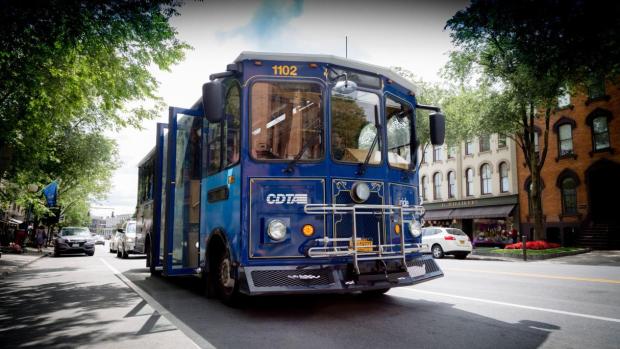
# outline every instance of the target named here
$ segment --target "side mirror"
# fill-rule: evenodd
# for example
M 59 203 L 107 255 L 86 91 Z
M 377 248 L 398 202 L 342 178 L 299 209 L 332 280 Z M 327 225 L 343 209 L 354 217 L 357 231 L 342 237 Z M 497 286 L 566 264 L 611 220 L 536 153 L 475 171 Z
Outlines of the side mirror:
M 445 115 L 439 112 L 434 112 L 429 115 L 430 137 L 432 145 L 441 145 L 444 143 L 445 135 Z
M 225 102 L 224 91 L 224 87 L 220 81 L 215 80 L 204 84 L 202 88 L 202 100 L 204 115 L 209 123 L 218 123 L 224 119 L 224 106 Z
M 116 230 L 118 231 L 116 232 L 122 233 L 125 231 L 121 228 L 120 228 Z
M 348 80 L 341 80 L 336 83 L 336 84 L 333 89 L 336 92 L 340 94 L 347 95 L 351 94 L 357 91 L 357 85 L 354 81 Z

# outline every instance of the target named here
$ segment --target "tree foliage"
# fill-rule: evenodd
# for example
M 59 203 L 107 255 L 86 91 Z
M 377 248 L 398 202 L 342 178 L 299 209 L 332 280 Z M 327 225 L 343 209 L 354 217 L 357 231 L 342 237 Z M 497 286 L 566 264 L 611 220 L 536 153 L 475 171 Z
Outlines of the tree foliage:
M 516 1 L 474 0 L 467 9 L 458 12 L 447 23 L 446 27 L 450 29 L 452 38 L 459 50 L 452 53 L 445 71 L 447 77 L 460 82 L 466 90 L 479 91 L 476 107 L 478 116 L 477 128 L 483 133 L 498 132 L 512 134 L 523 151 L 532 181 L 530 192 L 535 223 L 535 239 L 543 238 L 542 211 L 540 189 L 540 175 L 547 156 L 549 124 L 550 117 L 557 105 L 557 97 L 569 90 L 578 90 L 599 78 L 615 78 L 620 70 L 620 47 L 618 43 L 620 31 L 620 5 L 613 2 L 570 0 Z M 543 123 L 540 145 L 536 150 L 537 123 Z
M 158 84 L 151 72 L 156 68 L 166 70 L 173 64 L 181 60 L 187 45 L 176 38 L 176 31 L 168 22 L 180 4 L 172 0 L 148 1 L 81 1 L 77 0 L 21 1 L 0 1 L 0 183 L 0 203 L 15 200 L 36 201 L 35 195 L 26 191 L 25 186 L 32 183 L 44 184 L 51 179 L 61 179 L 63 195 L 85 190 L 99 195 L 115 164 L 115 144 L 100 135 L 104 130 L 139 125 L 142 120 L 156 116 L 161 108 L 161 101 L 155 94 Z

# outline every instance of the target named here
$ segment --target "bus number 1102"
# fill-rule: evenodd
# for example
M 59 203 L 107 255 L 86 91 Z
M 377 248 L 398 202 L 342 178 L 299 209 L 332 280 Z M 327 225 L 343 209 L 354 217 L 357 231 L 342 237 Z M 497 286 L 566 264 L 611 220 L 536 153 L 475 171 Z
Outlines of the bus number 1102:
M 278 65 L 274 65 L 273 67 L 272 65 L 273 73 L 274 75 L 291 76 L 297 76 L 297 66 Z

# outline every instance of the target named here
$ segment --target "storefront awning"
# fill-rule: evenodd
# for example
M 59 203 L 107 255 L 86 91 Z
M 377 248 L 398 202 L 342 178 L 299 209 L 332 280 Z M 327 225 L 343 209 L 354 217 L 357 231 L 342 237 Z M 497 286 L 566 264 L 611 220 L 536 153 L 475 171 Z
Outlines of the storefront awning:
M 483 207 L 457 208 L 452 210 L 449 218 L 456 219 L 488 218 L 504 218 L 509 216 L 516 205 L 512 204 L 510 205 L 489 206 Z
M 453 210 L 454 209 L 444 209 L 442 210 L 438 210 L 426 211 L 425 216 L 424 214 L 424 219 L 428 221 L 429 220 L 444 220 L 451 219 L 450 214 Z
M 9 218 L 9 224 L 14 224 L 18 225 L 24 222 L 13 218 Z

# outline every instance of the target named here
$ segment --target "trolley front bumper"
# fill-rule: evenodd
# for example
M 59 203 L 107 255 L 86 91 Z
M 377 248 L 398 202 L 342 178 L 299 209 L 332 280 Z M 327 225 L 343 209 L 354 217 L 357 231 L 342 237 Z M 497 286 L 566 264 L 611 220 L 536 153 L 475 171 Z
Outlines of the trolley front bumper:
M 331 264 L 311 266 L 247 266 L 240 269 L 242 283 L 241 292 L 251 295 L 286 294 L 339 293 L 347 293 L 412 285 L 444 276 L 443 273 L 432 257 L 428 255 L 420 255 L 415 258 L 407 261 L 407 270 L 391 272 L 387 270 L 380 272 L 357 273 L 351 264 Z

